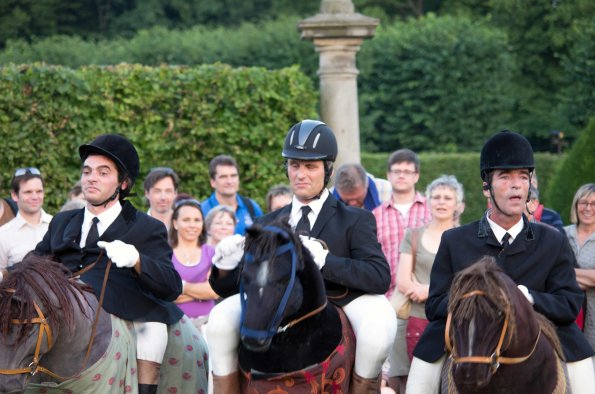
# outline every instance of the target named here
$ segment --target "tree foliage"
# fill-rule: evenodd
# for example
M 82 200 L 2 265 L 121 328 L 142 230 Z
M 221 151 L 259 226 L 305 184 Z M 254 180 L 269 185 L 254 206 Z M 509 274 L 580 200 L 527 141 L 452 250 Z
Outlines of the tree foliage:
M 595 134 L 595 117 L 593 117 L 578 138 L 557 172 L 547 193 L 549 204 L 560 213 L 564 221 L 568 223 L 570 216 L 570 209 L 574 195 L 577 190 L 581 185 L 594 181 L 593 172 L 595 168 Z

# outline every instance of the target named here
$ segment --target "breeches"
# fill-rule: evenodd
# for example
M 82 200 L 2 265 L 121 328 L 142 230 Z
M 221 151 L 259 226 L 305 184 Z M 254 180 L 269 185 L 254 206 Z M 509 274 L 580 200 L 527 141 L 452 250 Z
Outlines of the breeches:
M 375 378 L 379 375 L 383 363 L 386 358 L 397 329 L 395 314 L 389 301 L 382 295 L 362 295 L 342 308 L 351 323 L 356 339 L 356 349 L 355 372 L 363 378 Z M 207 328 L 208 345 L 214 374 L 220 376 L 228 375 L 238 369 L 237 350 L 239 343 L 239 333 L 241 309 L 239 295 L 234 295 L 222 301 L 211 311 Z
M 439 360 L 433 363 L 429 363 L 414 357 L 408 379 L 406 392 L 418 394 L 438 394 L 440 386 L 441 369 L 447 356 L 442 356 Z M 566 363 L 569 379 L 572 394 L 580 394 L 595 393 L 595 372 L 594 361 L 592 357 L 575 362 Z
M 137 359 L 156 362 L 156 363 L 161 364 L 165 353 L 168 341 L 168 332 L 166 324 L 157 322 L 137 322 L 133 322 L 136 333 L 137 351 Z

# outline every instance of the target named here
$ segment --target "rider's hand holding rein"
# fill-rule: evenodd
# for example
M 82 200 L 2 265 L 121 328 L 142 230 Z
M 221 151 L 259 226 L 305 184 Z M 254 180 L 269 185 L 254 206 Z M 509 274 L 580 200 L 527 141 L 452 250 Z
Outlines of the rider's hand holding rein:
M 237 234 L 229 236 L 220 241 L 216 246 L 213 258 L 213 263 L 219 270 L 232 270 L 236 268 L 243 256 L 244 250 L 244 236 Z
M 326 258 L 329 252 L 323 245 L 323 244 L 320 240 L 302 235 L 299 235 L 301 241 L 304 247 L 309 251 L 312 256 L 314 261 L 320 270 L 325 266 Z
M 137 264 L 140 263 L 140 256 L 138 251 L 133 245 L 125 243 L 119 240 L 116 240 L 112 242 L 98 241 L 97 246 L 104 249 L 107 255 L 118 268 L 135 268 L 137 271 L 140 270 L 140 264 L 137 270 Z

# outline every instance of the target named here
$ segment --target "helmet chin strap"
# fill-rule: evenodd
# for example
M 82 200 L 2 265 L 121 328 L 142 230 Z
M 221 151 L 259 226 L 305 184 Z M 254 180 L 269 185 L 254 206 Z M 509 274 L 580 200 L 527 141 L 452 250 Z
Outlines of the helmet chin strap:
M 114 193 L 108 198 L 102 202 L 98 203 L 91 203 L 91 205 L 96 207 L 104 205 L 104 208 L 112 201 L 116 199 L 119 194 L 120 194 L 122 190 L 121 187 L 121 183 L 116 189 Z

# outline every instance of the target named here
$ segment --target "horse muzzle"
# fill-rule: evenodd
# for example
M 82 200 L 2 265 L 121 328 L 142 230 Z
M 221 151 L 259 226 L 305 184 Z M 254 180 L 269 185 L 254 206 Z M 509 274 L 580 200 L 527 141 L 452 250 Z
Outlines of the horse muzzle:
M 241 340 L 244 347 L 248 350 L 252 352 L 261 353 L 268 351 L 272 342 L 272 337 L 268 338 L 258 338 L 250 337 L 245 335 L 241 335 Z

